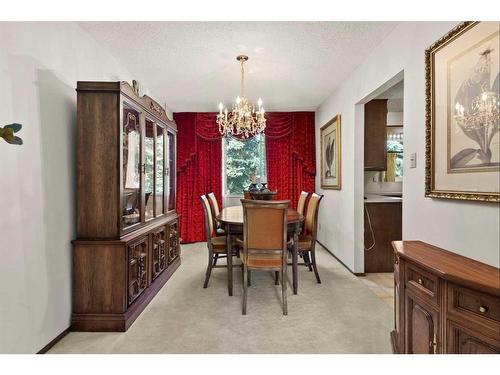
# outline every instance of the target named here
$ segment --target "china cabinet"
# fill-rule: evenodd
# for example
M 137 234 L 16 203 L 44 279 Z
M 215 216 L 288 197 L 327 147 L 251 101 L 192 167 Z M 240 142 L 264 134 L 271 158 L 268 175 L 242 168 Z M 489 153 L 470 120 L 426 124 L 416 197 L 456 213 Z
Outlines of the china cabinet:
M 390 333 L 395 353 L 418 354 L 461 354 L 466 353 L 477 354 L 500 353 L 500 269 L 479 262 L 419 241 L 394 241 L 394 273 L 395 281 L 394 330 Z
M 175 209 L 176 175 L 176 124 L 168 118 L 163 107 L 147 96 L 139 96 L 131 85 L 125 82 L 77 82 L 77 239 L 73 241 L 74 246 L 73 263 L 73 302 L 72 329 L 78 331 L 125 331 L 180 265 L 180 251 L 178 233 L 178 216 Z

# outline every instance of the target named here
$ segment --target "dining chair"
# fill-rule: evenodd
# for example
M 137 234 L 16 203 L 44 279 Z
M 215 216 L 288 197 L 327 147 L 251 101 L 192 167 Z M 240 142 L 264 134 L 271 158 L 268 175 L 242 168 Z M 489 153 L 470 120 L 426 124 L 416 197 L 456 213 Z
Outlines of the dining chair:
M 212 220 L 215 225 L 215 235 L 217 236 L 221 236 L 225 235 L 225 231 L 216 220 L 216 216 L 220 213 L 220 210 L 218 202 L 213 192 L 212 192 L 207 195 L 210 205 L 210 211 L 212 215 Z
M 243 245 L 240 253 L 243 269 L 243 289 L 242 314 L 246 316 L 247 304 L 247 293 L 249 272 L 253 270 L 266 271 L 278 271 L 281 275 L 282 297 L 282 302 L 283 314 L 287 315 L 286 281 L 287 259 L 287 213 L 289 201 L 263 201 L 242 199 L 241 201 L 243 208 Z
M 227 258 L 226 236 L 216 236 L 216 226 L 214 222 L 209 200 L 206 195 L 201 195 L 200 200 L 203 207 L 204 213 L 205 230 L 208 250 L 208 263 L 204 285 L 203 287 L 207 288 L 211 273 L 213 268 L 225 267 L 227 266 L 217 266 L 218 259 Z
M 314 271 L 317 283 L 321 283 L 321 281 L 317 268 L 315 252 L 315 247 L 317 235 L 318 214 L 320 202 L 324 196 L 312 193 L 307 206 L 305 221 L 303 231 L 298 238 L 298 251 L 303 256 L 305 263 L 311 271 L 311 264 Z
M 310 194 L 309 192 L 302 191 L 299 197 L 299 198 L 297 206 L 297 212 L 302 215 L 304 215 L 305 208 L 307 200 Z

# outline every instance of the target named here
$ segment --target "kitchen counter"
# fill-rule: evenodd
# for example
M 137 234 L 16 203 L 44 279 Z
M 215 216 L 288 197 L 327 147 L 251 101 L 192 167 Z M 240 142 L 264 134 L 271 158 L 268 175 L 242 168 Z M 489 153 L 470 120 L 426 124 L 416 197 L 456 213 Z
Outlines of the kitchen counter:
M 402 202 L 402 197 L 396 197 L 387 195 L 377 194 L 372 194 L 366 193 L 368 194 L 365 194 L 366 199 L 364 201 L 367 203 L 393 203 Z

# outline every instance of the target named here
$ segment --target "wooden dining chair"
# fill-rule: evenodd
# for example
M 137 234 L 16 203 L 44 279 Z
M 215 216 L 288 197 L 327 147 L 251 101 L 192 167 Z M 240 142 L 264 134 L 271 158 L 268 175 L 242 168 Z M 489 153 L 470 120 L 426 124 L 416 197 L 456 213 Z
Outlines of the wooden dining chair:
M 287 212 L 289 201 L 268 201 L 248 200 L 242 199 L 244 224 L 243 231 L 243 246 L 240 255 L 243 267 L 243 289 L 242 314 L 245 315 L 247 307 L 247 293 L 249 272 L 253 270 L 279 271 L 281 275 L 282 297 L 282 302 L 283 314 L 287 315 L 286 281 L 287 259 Z
M 216 226 L 214 222 L 209 200 L 206 195 L 203 195 L 199 198 L 204 210 L 206 241 L 207 239 L 208 257 L 208 263 L 204 285 L 203 287 L 207 288 L 211 273 L 213 268 L 225 267 L 227 266 L 217 266 L 218 259 L 227 258 L 226 236 L 216 236 Z
M 315 247 L 317 235 L 318 215 L 320 202 L 324 196 L 312 193 L 307 206 L 305 221 L 303 230 L 298 239 L 298 249 L 305 261 L 305 263 L 311 271 L 311 264 L 314 271 L 317 283 L 321 283 L 320 277 L 317 268 L 315 253 Z
M 306 214 L 305 213 L 305 209 L 307 200 L 310 194 L 309 192 L 302 191 L 299 197 L 299 199 L 297 205 L 297 212 L 302 215 Z
M 212 217 L 212 220 L 215 225 L 215 231 L 216 229 L 215 235 L 218 236 L 222 236 L 226 234 L 224 228 L 216 221 L 216 217 L 220 212 L 220 210 L 218 202 L 213 192 L 212 192 L 207 195 L 210 205 Z

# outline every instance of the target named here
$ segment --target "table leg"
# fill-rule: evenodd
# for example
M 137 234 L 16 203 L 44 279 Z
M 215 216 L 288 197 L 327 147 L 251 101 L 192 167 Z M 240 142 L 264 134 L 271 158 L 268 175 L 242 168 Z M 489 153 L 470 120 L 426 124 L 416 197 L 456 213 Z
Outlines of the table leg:
M 228 285 L 228 292 L 229 296 L 233 296 L 233 280 L 232 259 L 232 243 L 231 238 L 230 227 L 231 226 L 227 225 L 226 232 L 226 243 L 227 257 Z
M 298 225 L 297 225 L 293 234 L 294 240 L 292 255 L 292 263 L 293 285 L 293 294 L 297 295 L 298 287 L 298 235 L 300 226 Z

